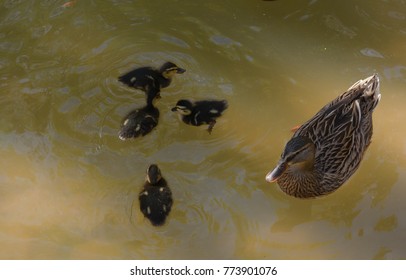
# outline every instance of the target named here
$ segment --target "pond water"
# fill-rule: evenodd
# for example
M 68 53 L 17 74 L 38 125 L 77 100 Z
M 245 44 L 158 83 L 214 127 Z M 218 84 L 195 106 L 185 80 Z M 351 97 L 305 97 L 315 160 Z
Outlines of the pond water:
M 0 7 L 0 233 L 0 259 L 406 259 L 406 157 L 406 132 L 401 122 L 406 120 L 405 102 L 406 62 L 406 0 L 378 0 L 334 1 L 308 0 L 292 1 L 228 0 L 93 1 L 78 0 L 62 7 L 65 1 L 1 0 Z M 328 102 L 343 92 L 356 81 L 374 73 L 380 75 L 382 100 L 374 112 L 374 131 L 373 140 L 358 171 L 336 192 L 318 199 L 302 200 L 285 195 L 277 185 L 265 182 L 265 176 L 276 164 L 285 144 L 292 135 L 291 128 L 306 121 Z M 146 66 L 159 67 L 164 61 L 171 61 L 188 71 L 176 77 L 156 104 L 161 113 L 158 127 L 146 137 L 122 142 L 117 135 L 123 117 L 132 109 L 144 105 L 144 94 L 119 83 L 116 77 L 135 67 Z M 174 203 L 166 225 L 154 228 L 140 212 L 137 196 L 145 180 L 145 169 L 152 163 L 158 164 L 172 191 Z M 181 98 L 200 99 L 227 99 L 230 106 L 209 135 L 205 128 L 184 125 L 170 109 Z

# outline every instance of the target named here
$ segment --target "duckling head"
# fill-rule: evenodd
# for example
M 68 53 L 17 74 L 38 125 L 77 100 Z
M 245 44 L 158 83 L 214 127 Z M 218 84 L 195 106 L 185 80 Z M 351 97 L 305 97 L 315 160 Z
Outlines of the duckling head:
M 161 180 L 162 176 L 160 170 L 156 164 L 151 164 L 147 169 L 147 174 L 146 179 L 148 182 L 149 183 L 153 185 L 157 183 Z
M 161 67 L 159 71 L 163 74 L 161 75 L 167 79 L 173 78 L 172 77 L 176 74 L 181 74 L 185 72 L 186 70 L 177 66 L 177 65 L 171 62 L 165 62 Z
M 191 101 L 182 99 L 177 102 L 176 106 L 171 109 L 171 111 L 181 113 L 179 114 L 184 115 L 186 116 L 191 114 L 192 113 L 192 109 L 193 105 Z
M 270 172 L 266 176 L 266 181 L 271 182 L 277 181 L 279 177 L 289 169 L 289 172 L 297 172 L 299 173 L 313 170 L 314 165 L 315 153 L 315 146 L 309 138 L 301 136 L 298 136 L 293 138 L 287 143 L 284 151 L 281 156 L 281 158 L 276 167 Z

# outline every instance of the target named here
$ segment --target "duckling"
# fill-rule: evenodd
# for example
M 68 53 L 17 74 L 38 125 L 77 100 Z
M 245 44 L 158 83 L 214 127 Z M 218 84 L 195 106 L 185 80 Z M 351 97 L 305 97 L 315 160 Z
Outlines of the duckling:
M 144 91 L 149 99 L 160 98 L 160 89 L 167 87 L 170 85 L 172 78 L 175 74 L 183 74 L 186 70 L 177 66 L 171 62 L 166 62 L 158 69 L 154 69 L 151 67 L 145 67 L 137 68 L 119 77 L 118 80 L 123 83 L 127 85 Z
M 177 111 L 180 115 L 183 122 L 195 126 L 199 126 L 205 124 L 209 124 L 208 131 L 210 135 L 216 122 L 216 119 L 221 116 L 224 110 L 228 108 L 228 104 L 226 100 L 207 100 L 192 102 L 194 101 L 186 100 L 182 99 L 177 102 L 176 106 L 171 109 L 173 112 Z
M 157 126 L 160 112 L 153 104 L 152 101 L 148 101 L 147 105 L 143 107 L 136 109 L 132 111 L 126 116 L 124 120 L 121 128 L 118 135 L 121 140 L 125 140 L 131 138 L 135 138 L 140 136 L 144 136 L 149 133 Z
M 173 203 L 171 190 L 168 186 L 166 180 L 162 176 L 160 170 L 156 164 L 152 164 L 147 168 L 147 172 L 146 181 L 142 190 L 139 194 L 140 209 L 144 216 L 149 219 L 152 225 L 157 226 L 163 225 L 171 209 Z

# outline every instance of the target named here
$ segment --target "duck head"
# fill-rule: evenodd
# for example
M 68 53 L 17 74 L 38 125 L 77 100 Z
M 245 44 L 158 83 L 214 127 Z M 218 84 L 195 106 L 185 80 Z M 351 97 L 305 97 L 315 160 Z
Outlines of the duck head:
M 151 164 L 147 169 L 147 174 L 146 179 L 148 182 L 149 183 L 153 185 L 157 183 L 161 180 L 162 176 L 160 170 L 156 164 Z
M 277 181 L 279 177 L 289 169 L 290 172 L 304 172 L 313 169 L 314 165 L 315 153 L 315 146 L 309 138 L 301 136 L 298 136 L 293 138 L 287 143 L 284 151 L 281 156 L 281 158 L 276 167 L 270 172 L 266 176 L 266 181 L 271 182 Z
M 181 113 L 179 114 L 184 115 L 186 116 L 191 114 L 193 105 L 191 101 L 182 99 L 177 102 L 176 106 L 171 109 L 171 111 Z
M 177 66 L 177 65 L 171 62 L 165 62 L 161 67 L 159 71 L 161 72 L 162 76 L 168 79 L 172 78 L 175 74 L 181 74 L 185 72 L 186 70 Z

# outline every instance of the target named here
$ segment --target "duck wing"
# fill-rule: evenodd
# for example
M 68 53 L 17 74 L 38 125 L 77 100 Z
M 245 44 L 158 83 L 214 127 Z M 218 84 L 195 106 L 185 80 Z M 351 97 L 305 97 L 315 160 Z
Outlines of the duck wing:
M 325 106 L 312 118 L 298 129 L 293 136 L 305 136 L 312 140 L 316 147 L 315 164 L 315 169 L 324 175 L 325 179 L 330 181 L 327 185 L 337 185 L 342 183 L 352 175 L 358 167 L 364 152 L 369 145 L 372 134 L 372 111 L 379 101 L 380 95 L 378 90 L 379 80 L 375 75 L 364 80 L 360 80 L 350 87 L 347 91 Z

